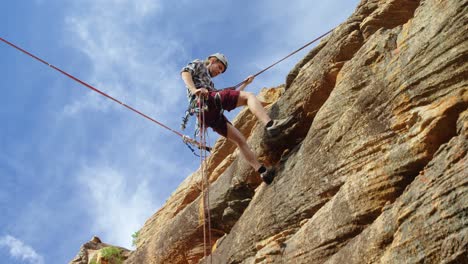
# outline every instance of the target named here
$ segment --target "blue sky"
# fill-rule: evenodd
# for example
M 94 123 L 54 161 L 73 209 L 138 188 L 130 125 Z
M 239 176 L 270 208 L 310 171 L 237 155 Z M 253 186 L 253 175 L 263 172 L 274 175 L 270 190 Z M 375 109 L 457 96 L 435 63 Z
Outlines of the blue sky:
M 199 162 L 177 136 L 102 97 L 40 63 L 0 42 L 0 84 L 2 93 L 0 108 L 0 211 L 0 263 L 68 263 L 78 252 L 80 246 L 96 234 L 105 242 L 131 248 L 131 237 L 154 212 L 158 210 L 183 179 L 198 168 Z M 333 0 L 319 2 L 306 0 L 288 1 L 267 0 L 251 1 L 221 1 L 96 0 L 66 1 L 53 0 L 3 1 L 0 11 L 0 36 L 22 47 L 171 127 L 178 129 L 186 105 L 185 88 L 179 76 L 180 68 L 193 59 L 204 58 L 213 52 L 224 52 L 231 65 L 226 73 L 214 79 L 218 88 L 235 85 L 249 75 L 257 72 L 319 35 L 342 22 L 353 12 L 359 1 Z M 306 53 L 307 49 L 259 76 L 247 89 L 254 92 L 283 83 L 288 72 Z M 218 136 L 211 132 L 210 136 L 212 143 Z M 193 124 L 187 133 L 193 134 Z

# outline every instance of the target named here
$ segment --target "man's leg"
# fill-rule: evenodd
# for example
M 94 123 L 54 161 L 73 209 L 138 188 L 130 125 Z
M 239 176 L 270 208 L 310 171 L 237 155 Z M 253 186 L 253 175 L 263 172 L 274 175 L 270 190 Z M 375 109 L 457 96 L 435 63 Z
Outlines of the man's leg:
M 236 107 L 247 105 L 252 113 L 265 125 L 267 125 L 271 120 L 271 119 L 266 112 L 261 103 L 253 93 L 241 91 L 237 102 L 237 106 Z
M 264 124 L 267 135 L 272 138 L 280 135 L 283 130 L 290 126 L 294 119 L 292 116 L 285 118 L 281 119 L 273 120 L 269 117 L 262 105 L 262 104 L 256 97 L 253 93 L 241 91 L 238 98 L 236 107 L 241 106 L 247 105 L 252 113 Z
M 241 134 L 239 130 L 232 125 L 227 122 L 227 138 L 232 141 L 238 146 L 240 151 L 243 156 L 247 161 L 253 168 L 253 169 L 259 173 L 263 181 L 267 184 L 271 184 L 275 176 L 275 168 L 266 168 L 263 164 L 259 163 L 256 156 L 250 148 L 247 143 L 245 137 Z
M 250 148 L 247 143 L 245 138 L 239 130 L 229 123 L 227 123 L 227 138 L 233 142 L 238 146 L 240 151 L 243 156 L 247 161 L 255 170 L 256 172 L 263 165 L 259 163 L 256 156 Z

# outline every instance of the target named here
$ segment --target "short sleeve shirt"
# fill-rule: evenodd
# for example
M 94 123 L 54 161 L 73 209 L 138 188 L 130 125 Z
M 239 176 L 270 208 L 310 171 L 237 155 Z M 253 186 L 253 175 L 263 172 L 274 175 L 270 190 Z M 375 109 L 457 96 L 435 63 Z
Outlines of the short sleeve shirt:
M 216 90 L 208 69 L 205 65 L 203 61 L 198 59 L 191 62 L 180 71 L 183 72 L 187 72 L 191 73 L 194 84 L 197 89 L 201 88 L 205 88 L 209 90 L 210 91 L 214 91 Z

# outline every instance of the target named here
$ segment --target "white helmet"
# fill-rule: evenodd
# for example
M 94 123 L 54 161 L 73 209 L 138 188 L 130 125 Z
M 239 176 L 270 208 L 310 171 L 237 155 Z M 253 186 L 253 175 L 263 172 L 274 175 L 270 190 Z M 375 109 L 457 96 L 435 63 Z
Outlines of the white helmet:
M 220 53 L 215 53 L 211 55 L 207 58 L 210 59 L 212 57 L 214 57 L 218 59 L 225 67 L 223 73 L 227 70 L 228 66 L 228 62 L 226 57 L 224 57 L 226 56 Z

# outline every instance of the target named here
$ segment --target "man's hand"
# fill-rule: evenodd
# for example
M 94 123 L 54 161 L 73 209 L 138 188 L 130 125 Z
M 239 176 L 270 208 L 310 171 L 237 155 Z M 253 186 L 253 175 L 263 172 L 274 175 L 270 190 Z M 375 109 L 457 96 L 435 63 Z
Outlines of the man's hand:
M 192 94 L 199 97 L 204 97 L 204 98 L 208 97 L 209 93 L 207 89 L 205 88 L 199 88 L 201 89 L 196 89 Z
M 254 81 L 255 76 L 253 75 L 251 75 L 247 77 L 244 81 L 245 84 L 247 85 L 251 83 L 252 83 L 253 79 Z
M 251 75 L 249 76 L 244 80 L 242 84 L 239 88 L 239 91 L 243 91 L 247 85 L 248 85 L 253 81 L 255 77 L 254 75 Z

